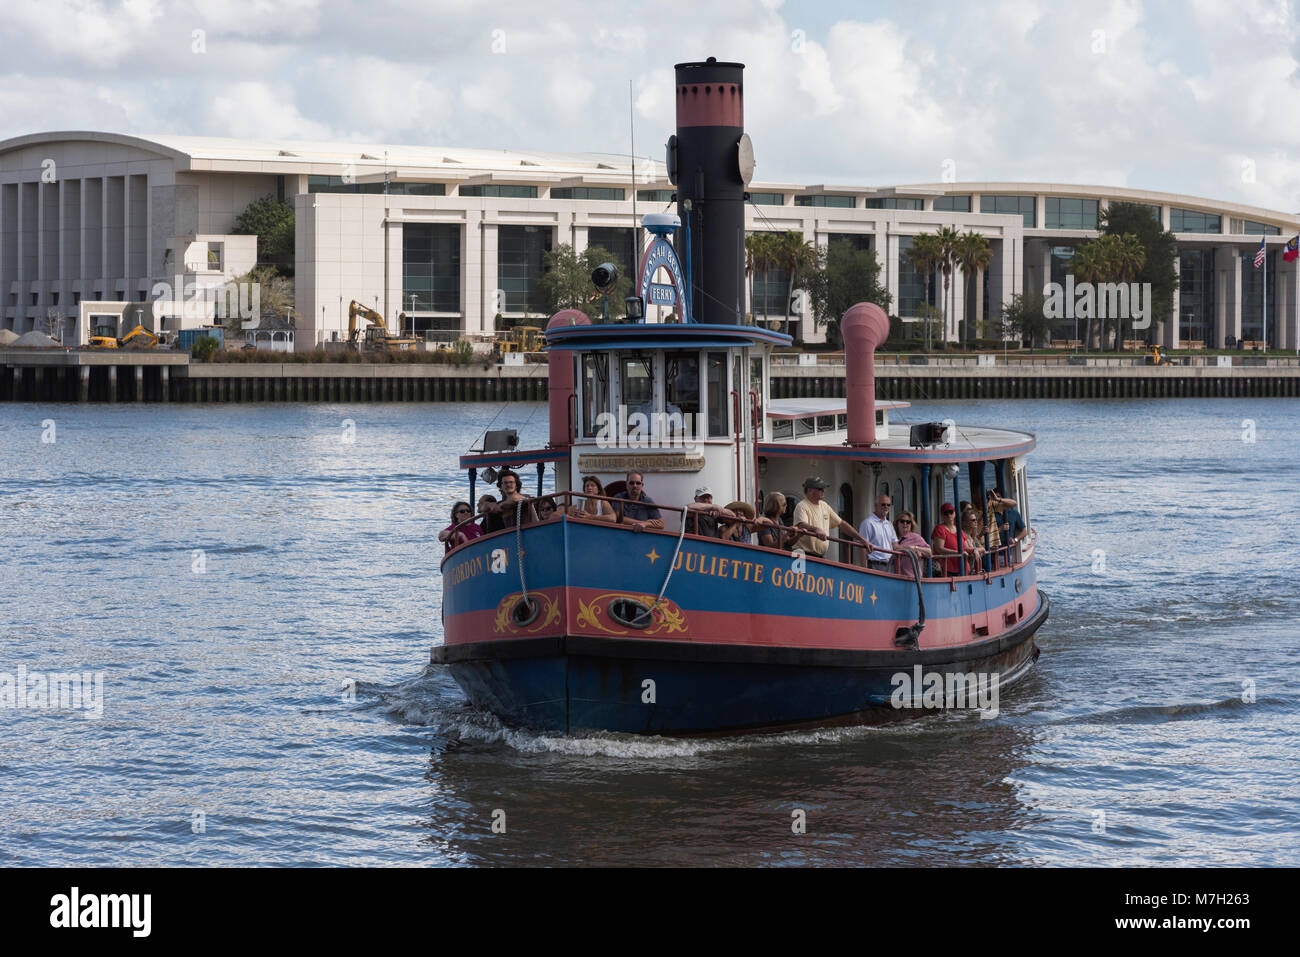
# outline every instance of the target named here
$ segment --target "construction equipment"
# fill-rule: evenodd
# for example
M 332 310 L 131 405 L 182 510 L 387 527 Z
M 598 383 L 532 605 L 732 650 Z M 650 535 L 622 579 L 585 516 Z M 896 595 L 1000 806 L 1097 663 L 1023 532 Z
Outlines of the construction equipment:
M 155 334 L 141 325 L 137 325 L 121 338 L 113 336 L 110 329 L 106 327 L 97 328 L 97 334 L 89 339 L 90 348 L 113 349 L 132 347 L 151 349 L 158 345 L 159 337 Z
M 493 343 L 493 350 L 496 361 L 503 361 L 504 356 L 509 353 L 522 353 L 541 352 L 544 341 L 544 334 L 542 328 L 531 326 L 516 326 L 497 333 Z
M 380 313 L 354 300 L 349 307 L 348 345 L 352 348 L 359 348 L 358 319 L 365 319 L 369 324 L 364 330 L 364 334 L 361 338 L 365 344 L 365 348 L 410 349 L 415 347 L 419 340 L 391 335 L 386 322 Z
M 1159 366 L 1172 365 L 1172 360 L 1162 352 L 1162 347 L 1158 345 L 1153 345 L 1150 350 L 1145 353 L 1145 364 Z

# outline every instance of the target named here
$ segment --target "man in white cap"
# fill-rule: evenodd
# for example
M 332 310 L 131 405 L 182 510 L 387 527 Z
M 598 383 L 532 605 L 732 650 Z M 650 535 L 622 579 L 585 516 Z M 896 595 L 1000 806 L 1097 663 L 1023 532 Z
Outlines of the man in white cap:
M 829 532 L 833 528 L 843 528 L 849 536 L 863 544 L 867 544 L 860 534 L 824 501 L 825 481 L 819 477 L 811 476 L 805 480 L 804 487 L 805 498 L 800 501 L 795 509 L 793 518 L 796 527 L 803 529 L 806 533 L 799 538 L 795 547 L 815 556 L 825 556 L 828 549 Z
M 695 489 L 694 501 L 687 506 L 687 531 L 707 537 L 718 537 L 718 518 L 735 518 L 735 513 L 713 504 L 713 494 L 710 487 L 704 486 Z

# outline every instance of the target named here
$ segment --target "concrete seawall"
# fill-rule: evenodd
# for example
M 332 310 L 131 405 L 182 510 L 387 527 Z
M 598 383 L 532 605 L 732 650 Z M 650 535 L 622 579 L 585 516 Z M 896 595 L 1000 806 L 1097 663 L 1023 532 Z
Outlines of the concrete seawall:
M 0 350 L 0 401 L 199 402 L 460 402 L 545 401 L 547 394 L 547 366 L 541 363 L 490 368 L 424 364 L 189 363 L 185 354 L 154 352 L 105 354 L 85 352 Z M 1189 397 L 1300 397 L 1300 363 L 1287 357 L 1247 358 L 1242 365 L 1140 366 L 1105 357 L 1090 357 L 1081 364 L 1060 361 L 979 365 L 961 358 L 934 357 L 926 362 L 879 362 L 876 368 L 877 394 L 881 399 L 1098 398 Z M 843 365 L 773 365 L 771 376 L 773 398 L 812 396 L 843 397 L 845 388 Z

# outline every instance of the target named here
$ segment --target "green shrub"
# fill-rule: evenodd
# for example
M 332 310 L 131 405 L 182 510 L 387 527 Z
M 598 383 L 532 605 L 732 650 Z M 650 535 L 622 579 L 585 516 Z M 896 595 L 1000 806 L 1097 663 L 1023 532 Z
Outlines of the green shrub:
M 206 336 L 202 336 L 195 341 L 191 349 L 191 355 L 196 361 L 203 362 L 210 362 L 219 345 L 217 338 Z

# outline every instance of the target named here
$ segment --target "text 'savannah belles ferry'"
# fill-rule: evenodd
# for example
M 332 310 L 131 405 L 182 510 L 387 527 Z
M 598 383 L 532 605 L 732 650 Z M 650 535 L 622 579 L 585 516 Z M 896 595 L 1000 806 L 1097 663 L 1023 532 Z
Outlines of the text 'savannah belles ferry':
M 947 504 L 983 503 L 995 488 L 1030 522 L 1026 462 L 1034 436 L 1007 430 L 933 423 L 904 430 L 888 423 L 892 403 L 874 401 L 873 352 L 889 333 L 886 314 L 875 304 L 854 305 L 842 318 L 847 370 L 846 398 L 769 401 L 769 356 L 790 337 L 743 323 L 744 201 L 754 159 L 743 125 L 742 65 L 712 61 L 676 66 L 677 134 L 669 140 L 669 171 L 678 192 L 678 217 L 645 217 L 654 238 L 643 260 L 638 291 L 621 322 L 593 324 L 578 310 L 564 310 L 548 322 L 550 440 L 546 449 L 489 451 L 462 457 L 473 503 L 479 470 L 537 469 L 553 466 L 560 514 L 536 519 L 520 508 L 521 523 L 471 540 L 447 553 L 442 566 L 444 643 L 433 650 L 474 704 L 512 725 L 565 732 L 593 729 L 643 733 L 698 733 L 859 721 L 872 711 L 921 704 L 920 686 L 943 695 L 1010 683 L 1028 671 L 1038 654 L 1033 638 L 1049 612 L 1036 580 L 1033 531 L 977 560 L 967 556 L 931 561 L 898 549 L 891 564 L 869 564 L 862 545 L 833 536 L 823 557 L 809 539 L 793 551 L 696 534 L 682 524 L 697 487 L 760 509 L 767 493 L 783 492 L 792 509 L 812 475 L 825 485 L 826 500 L 847 522 L 857 523 L 886 495 L 893 516 L 910 510 L 928 541 Z M 662 517 L 663 529 L 591 517 L 583 509 L 582 477 L 596 475 L 614 505 L 630 472 L 638 473 Z M 674 322 L 644 318 L 645 304 L 673 306 Z M 687 254 L 679 263 L 668 233 Z

